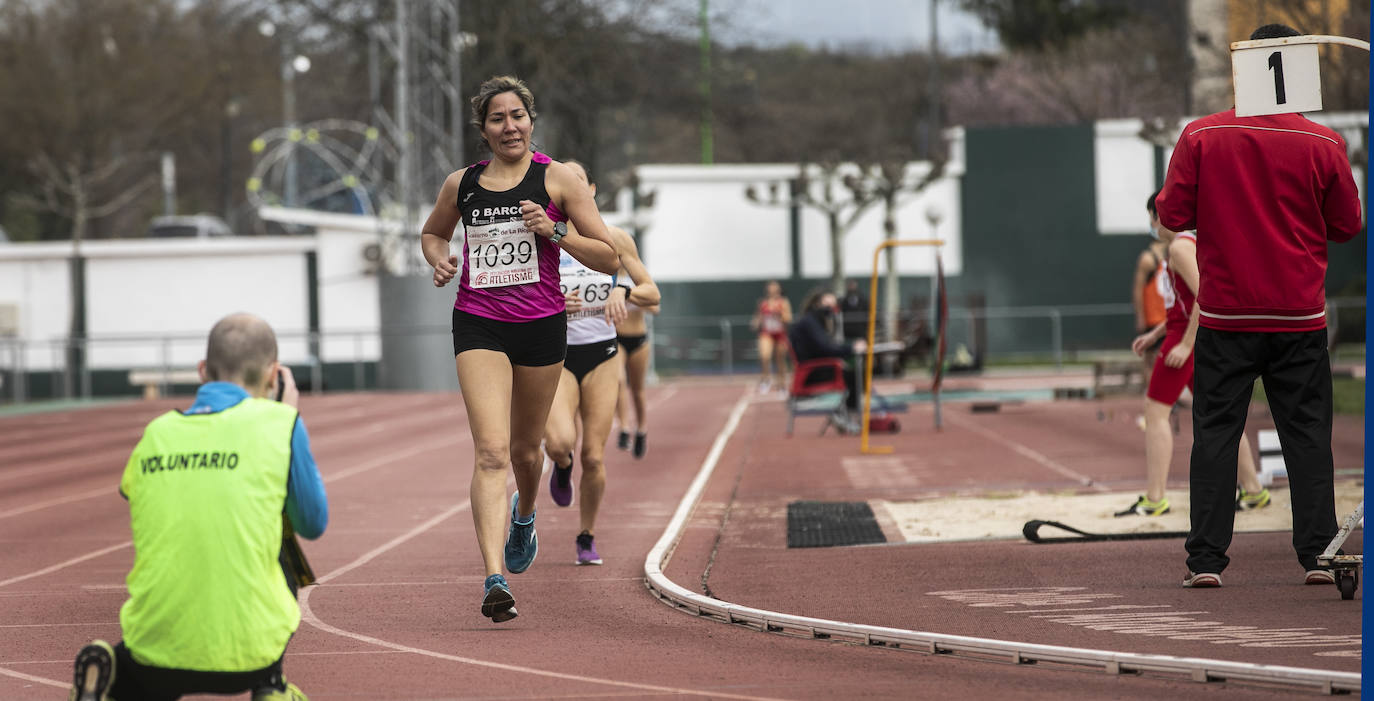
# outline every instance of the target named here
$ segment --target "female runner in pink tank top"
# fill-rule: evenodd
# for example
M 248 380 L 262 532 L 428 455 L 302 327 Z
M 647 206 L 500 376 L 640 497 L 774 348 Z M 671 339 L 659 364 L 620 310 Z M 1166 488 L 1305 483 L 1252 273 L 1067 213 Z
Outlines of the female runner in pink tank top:
M 614 275 L 620 260 L 587 185 L 564 165 L 534 151 L 530 141 L 535 114 L 533 93 L 517 78 L 499 75 L 483 83 L 472 102 L 472 122 L 493 154 L 491 159 L 449 175 L 422 230 L 422 248 L 437 287 L 459 278 L 453 314 L 453 338 L 457 372 L 474 445 L 475 459 L 470 494 L 476 534 L 487 574 L 481 613 L 499 623 L 517 616 L 514 599 L 502 569 L 518 574 L 529 567 L 538 551 L 533 512 L 542 470 L 540 442 L 563 365 L 566 343 L 566 317 L 559 287 L 558 261 L 560 248 L 590 268 Z M 459 221 L 465 226 L 461 261 L 449 248 Z M 517 490 L 507 508 L 505 480 L 508 468 L 514 472 Z

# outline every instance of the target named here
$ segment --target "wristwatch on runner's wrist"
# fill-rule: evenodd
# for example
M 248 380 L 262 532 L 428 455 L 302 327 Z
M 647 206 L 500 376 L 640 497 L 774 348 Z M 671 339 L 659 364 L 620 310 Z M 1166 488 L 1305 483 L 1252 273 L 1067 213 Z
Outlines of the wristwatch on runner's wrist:
M 549 237 L 550 242 L 556 243 L 564 237 L 567 233 L 567 227 L 565 222 L 560 221 L 554 223 L 553 227 L 554 229 L 554 234 Z

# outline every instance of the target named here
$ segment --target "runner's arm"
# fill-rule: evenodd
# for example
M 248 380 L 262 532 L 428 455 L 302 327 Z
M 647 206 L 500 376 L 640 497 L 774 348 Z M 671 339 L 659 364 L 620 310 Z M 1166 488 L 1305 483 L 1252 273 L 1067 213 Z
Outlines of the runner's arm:
M 1147 251 L 1142 251 L 1137 260 L 1134 273 L 1131 294 L 1132 304 L 1135 311 L 1136 327 L 1138 333 L 1144 331 L 1146 327 L 1146 320 L 1144 314 L 1144 302 L 1143 289 L 1151 269 L 1151 261 Z
M 572 224 L 563 238 L 556 243 L 575 259 L 591 269 L 614 276 L 620 265 L 613 241 L 595 203 L 590 188 L 577 177 L 567 166 L 555 161 L 550 163 L 546 173 L 546 188 L 554 205 L 566 215 Z M 536 230 L 537 235 L 552 236 L 552 231 L 546 234 Z
M 433 278 L 435 286 L 441 287 L 449 282 L 457 273 L 457 257 L 451 253 L 450 246 L 454 230 L 460 220 L 460 213 L 456 205 L 459 186 L 465 169 L 449 174 L 442 186 L 433 209 L 422 227 L 421 243 L 423 255 L 430 266 L 435 270 Z
M 641 307 L 656 306 L 660 301 L 660 293 L 639 256 L 634 239 L 623 230 L 616 227 L 607 227 L 616 247 L 622 269 L 634 284 L 626 296 L 629 302 Z

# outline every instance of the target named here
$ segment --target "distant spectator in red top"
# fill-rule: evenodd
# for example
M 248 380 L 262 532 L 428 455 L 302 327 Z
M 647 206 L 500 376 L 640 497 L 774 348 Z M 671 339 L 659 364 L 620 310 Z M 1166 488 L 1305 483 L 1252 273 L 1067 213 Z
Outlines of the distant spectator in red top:
M 1194 441 L 1191 458 L 1191 530 L 1186 542 L 1188 574 L 1184 586 L 1219 586 L 1233 532 L 1237 451 L 1255 378 L 1262 378 L 1289 472 L 1294 528 L 1293 544 L 1308 584 L 1333 583 L 1331 572 L 1319 568 L 1316 559 L 1336 534 L 1332 450 L 1332 385 L 1325 327 L 1325 279 L 1328 241 L 1346 242 L 1362 230 L 1361 207 L 1343 139 L 1336 132 L 1294 113 L 1240 118 L 1232 109 L 1191 122 L 1179 137 L 1157 205 L 1160 222 L 1174 231 L 1196 229 L 1201 283 L 1197 301 L 1201 314 L 1195 349 Z M 1283 25 L 1264 25 L 1250 39 L 1297 36 L 1300 32 Z

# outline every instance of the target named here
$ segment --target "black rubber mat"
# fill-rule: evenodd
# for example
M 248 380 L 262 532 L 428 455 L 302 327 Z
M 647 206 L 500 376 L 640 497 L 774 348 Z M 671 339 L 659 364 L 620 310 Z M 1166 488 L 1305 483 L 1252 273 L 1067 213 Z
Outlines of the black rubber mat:
M 887 542 L 875 519 L 873 512 L 866 502 L 828 502 L 799 501 L 788 504 L 787 542 L 789 548 L 842 546 Z

